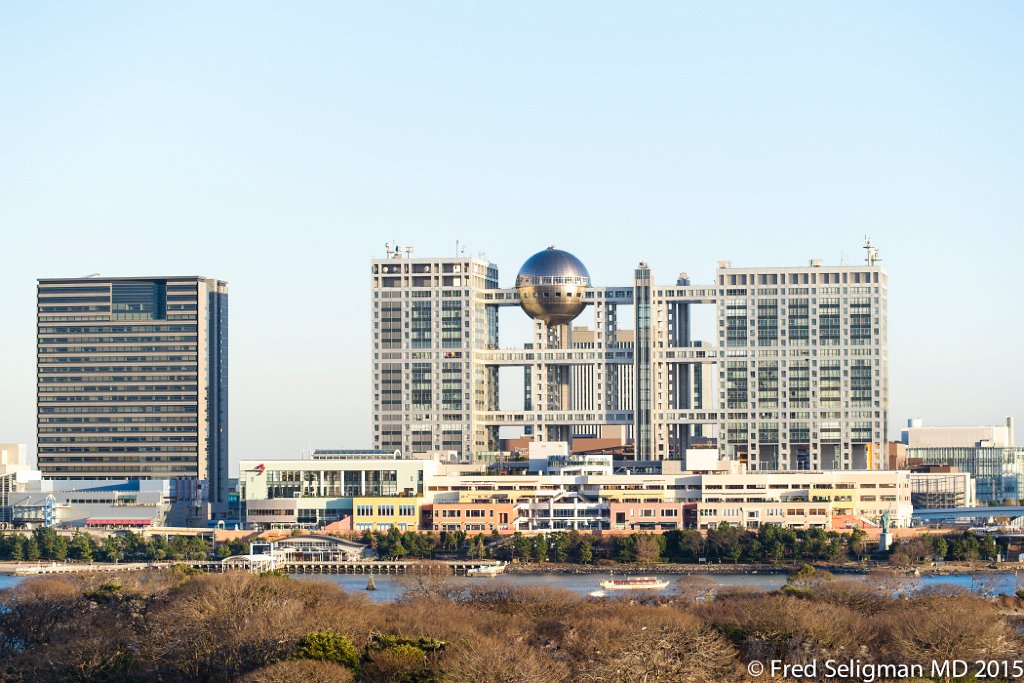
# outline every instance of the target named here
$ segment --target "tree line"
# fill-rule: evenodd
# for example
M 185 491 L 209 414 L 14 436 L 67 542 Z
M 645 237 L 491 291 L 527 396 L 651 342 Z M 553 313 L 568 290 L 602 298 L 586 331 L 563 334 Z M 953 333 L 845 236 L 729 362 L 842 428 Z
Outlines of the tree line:
M 562 563 L 589 564 L 597 562 L 642 563 L 670 562 L 675 563 L 767 563 L 808 561 L 823 562 L 861 561 L 877 546 L 861 528 L 843 532 L 819 529 L 795 529 L 764 525 L 755 530 L 743 529 L 723 523 L 704 532 L 690 529 L 625 535 L 603 536 L 573 530 L 528 536 L 518 532 L 510 536 L 501 536 L 496 533 L 469 535 L 461 531 L 435 533 L 411 531 L 402 532 L 393 527 L 385 532 L 364 532 L 356 539 L 373 547 L 381 557 L 426 559 L 447 553 L 470 559 L 492 559 L 530 563 Z M 964 532 L 950 535 L 926 535 L 894 544 L 890 557 L 898 564 L 937 558 L 953 561 L 994 560 L 1000 552 L 993 537 Z
M 936 560 L 955 561 L 996 560 L 1000 553 L 1000 549 L 992 536 L 980 535 L 967 531 L 959 535 L 940 535 L 926 534 L 894 544 L 890 551 L 890 559 L 894 564 L 905 565 Z
M 452 553 L 473 559 L 488 558 L 509 561 L 589 564 L 599 560 L 629 563 L 674 562 L 678 563 L 717 562 L 768 562 L 790 560 L 836 561 L 848 558 L 860 559 L 867 550 L 864 532 L 858 529 L 848 533 L 817 529 L 797 530 L 765 525 L 754 531 L 723 524 L 703 532 L 695 530 L 673 530 L 657 533 L 604 536 L 570 530 L 527 536 L 518 532 L 510 536 L 501 536 L 496 533 L 469 535 L 461 531 L 435 533 L 411 531 L 400 532 L 395 526 L 385 532 L 365 531 L 356 539 L 373 547 L 381 557 L 431 558 L 440 553 Z
M 831 562 L 862 559 L 871 549 L 863 531 L 857 528 L 845 533 L 815 529 L 800 530 L 765 525 L 754 531 L 724 524 L 706 531 L 674 530 L 658 533 L 602 536 L 570 530 L 527 536 L 518 532 L 510 536 L 440 532 L 399 531 L 395 526 L 385 532 L 363 532 L 354 539 L 372 547 L 381 558 L 408 558 L 425 559 L 447 555 L 472 559 L 491 559 L 529 563 L 560 563 L 589 564 L 601 562 L 634 563 L 767 563 L 804 561 Z M 138 562 L 217 559 L 249 553 L 249 543 L 237 539 L 213 545 L 201 536 L 146 537 L 131 530 L 99 540 L 87 532 L 77 531 L 71 536 L 60 535 L 53 528 L 39 528 L 28 534 L 0 533 L 0 561 Z M 938 559 L 952 561 L 995 560 L 1000 551 L 993 537 L 965 532 L 951 535 L 925 535 L 893 544 L 889 554 L 892 562 L 905 565 Z
M 664 532 L 610 536 L 591 536 L 572 531 L 528 538 L 517 533 L 499 553 L 505 559 L 539 562 L 565 562 L 587 564 L 596 561 L 612 561 L 622 563 L 696 563 L 700 562 L 749 563 L 792 560 L 835 561 L 857 556 L 864 553 L 863 531 L 847 534 L 817 529 L 797 530 L 764 525 L 755 532 L 724 524 L 703 532 L 695 530 L 672 530 Z
M 60 535 L 53 528 L 39 527 L 27 535 L 16 533 L 0 533 L 0 561 L 17 561 L 140 562 L 186 560 L 204 560 L 248 553 L 249 546 L 248 542 L 235 540 L 214 545 L 200 536 L 147 536 L 131 531 L 105 537 L 101 541 L 87 532 L 77 531 L 71 536 Z

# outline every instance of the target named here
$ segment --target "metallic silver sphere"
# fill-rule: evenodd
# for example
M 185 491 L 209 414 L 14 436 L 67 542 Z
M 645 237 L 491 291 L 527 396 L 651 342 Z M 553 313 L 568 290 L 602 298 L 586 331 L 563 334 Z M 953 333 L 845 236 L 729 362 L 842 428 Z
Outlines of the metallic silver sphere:
M 590 286 L 590 276 L 582 262 L 571 253 L 552 247 L 535 254 L 524 263 L 517 276 L 516 287 L 521 307 L 532 318 L 541 320 L 550 325 L 566 324 L 576 318 L 586 306 L 585 292 Z

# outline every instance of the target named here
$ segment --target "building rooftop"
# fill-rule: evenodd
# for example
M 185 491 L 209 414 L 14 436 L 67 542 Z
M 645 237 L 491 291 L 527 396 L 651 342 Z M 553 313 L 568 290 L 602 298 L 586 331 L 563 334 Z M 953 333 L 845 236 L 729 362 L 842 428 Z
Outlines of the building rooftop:
M 404 456 L 400 450 L 375 449 L 314 449 L 311 454 L 312 459 L 327 460 L 341 460 L 345 459 L 356 460 L 387 459 L 416 459 L 410 456 Z
M 115 281 L 161 280 L 172 280 L 191 279 L 200 280 L 217 279 L 208 277 L 201 275 L 172 275 L 150 276 L 104 276 L 98 274 L 89 276 L 75 277 L 49 278 L 38 278 L 37 281 L 41 283 L 78 282 L 87 280 L 100 282 Z

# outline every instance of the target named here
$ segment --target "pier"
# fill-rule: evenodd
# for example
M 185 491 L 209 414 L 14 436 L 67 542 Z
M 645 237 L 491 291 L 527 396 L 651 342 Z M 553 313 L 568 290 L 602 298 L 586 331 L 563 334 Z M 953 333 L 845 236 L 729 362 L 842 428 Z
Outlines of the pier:
M 287 574 L 447 575 L 465 575 L 468 570 L 494 566 L 499 563 L 491 561 L 285 561 L 276 562 L 275 570 Z M 114 563 L 32 563 L 8 564 L 0 567 L 0 572 L 18 576 L 28 576 L 93 572 L 127 572 L 169 568 L 179 565 L 212 573 L 243 569 L 245 567 L 226 565 L 220 561 L 185 561 L 166 562 Z
M 290 574 L 389 574 L 394 575 L 415 574 L 465 575 L 468 570 L 484 567 L 493 566 L 493 562 L 475 561 L 445 561 L 425 562 L 405 561 L 361 562 L 318 562 L 284 561 L 277 565 L 277 570 Z

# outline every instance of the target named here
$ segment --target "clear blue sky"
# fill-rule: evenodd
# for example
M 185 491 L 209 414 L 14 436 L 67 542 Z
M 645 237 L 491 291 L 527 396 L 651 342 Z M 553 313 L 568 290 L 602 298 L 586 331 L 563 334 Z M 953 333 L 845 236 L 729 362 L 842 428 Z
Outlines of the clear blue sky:
M 34 442 L 34 280 L 46 276 L 200 274 L 227 279 L 231 287 L 231 458 L 293 456 L 310 447 L 361 447 L 369 444 L 369 258 L 382 256 L 386 239 L 415 245 L 417 255 L 453 254 L 457 238 L 498 263 L 504 285 L 531 253 L 553 242 L 580 255 L 598 284 L 627 284 L 635 262 L 645 258 L 663 283 L 687 269 L 696 281 L 709 281 L 719 258 L 741 265 L 802 265 L 810 258 L 860 260 L 862 235 L 871 233 L 890 272 L 891 421 L 922 415 L 929 423 L 993 423 L 1012 413 L 1024 419 L 1020 266 L 1024 161 L 1024 4 L 1011 2 L 569 3 L 115 3 L 4 2 L 0 11 L 0 441 Z

